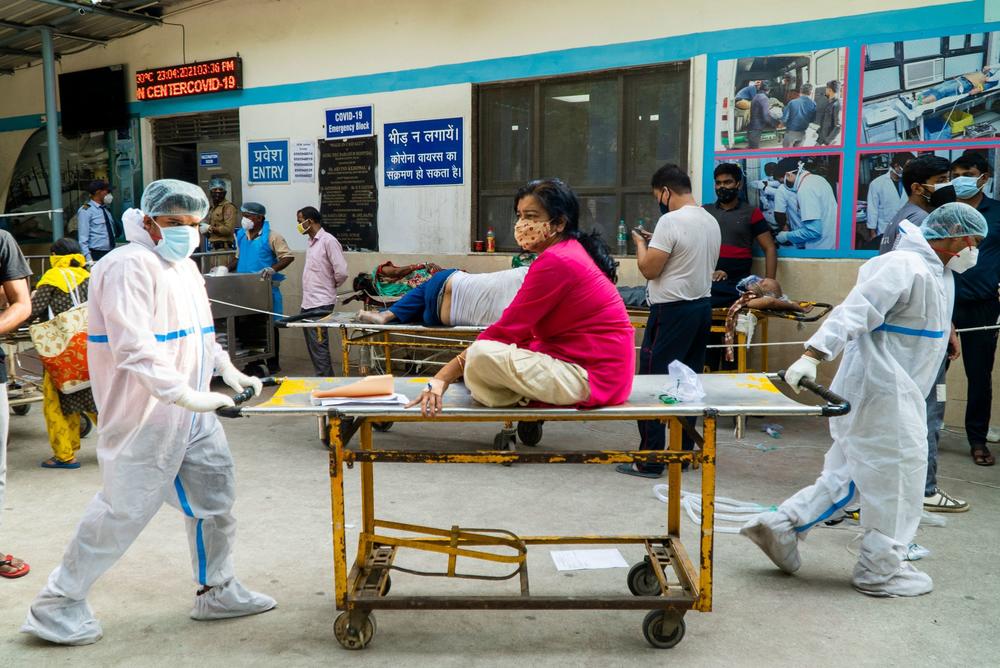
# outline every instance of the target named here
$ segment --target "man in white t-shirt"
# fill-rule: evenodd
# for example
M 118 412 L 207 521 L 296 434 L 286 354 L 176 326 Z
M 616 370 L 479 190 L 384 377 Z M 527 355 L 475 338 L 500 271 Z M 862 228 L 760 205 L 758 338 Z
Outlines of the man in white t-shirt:
M 718 221 L 691 196 L 691 179 L 676 164 L 666 164 L 657 170 L 652 179 L 653 195 L 663 213 L 652 234 L 633 231 L 639 271 L 648 280 L 647 291 L 650 310 L 639 358 L 639 374 L 666 374 L 669 363 L 676 359 L 699 373 L 703 370 L 711 325 L 711 295 L 712 276 L 720 254 L 721 234 Z M 665 446 L 665 427 L 660 421 L 639 421 L 640 450 L 662 450 Z M 622 464 L 617 467 L 618 472 L 645 477 L 660 477 L 663 472 L 663 465 Z M 683 449 L 692 449 L 693 443 L 685 436 Z

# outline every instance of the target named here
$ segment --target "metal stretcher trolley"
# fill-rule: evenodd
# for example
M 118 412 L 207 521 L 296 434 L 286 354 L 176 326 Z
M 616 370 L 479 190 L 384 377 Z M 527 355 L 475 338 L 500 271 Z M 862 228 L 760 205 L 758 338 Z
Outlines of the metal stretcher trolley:
M 421 364 L 440 365 L 472 343 L 485 328 L 476 326 L 430 327 L 418 324 L 370 324 L 357 321 L 354 313 L 336 312 L 316 321 L 307 321 L 290 317 L 280 324 L 290 328 L 323 328 L 340 330 L 343 375 L 350 375 L 350 354 L 353 347 L 369 353 L 360 356 L 358 371 L 361 376 L 370 373 L 399 373 L 400 368 L 408 364 Z M 417 349 L 430 354 L 428 360 L 407 360 L 393 357 L 395 351 Z M 383 359 L 376 361 L 375 350 L 381 351 Z M 445 353 L 445 359 L 432 359 L 439 353 Z
M 33 348 L 28 329 L 24 327 L 10 332 L 0 338 L 0 346 L 4 350 L 8 377 L 7 388 L 9 408 L 16 415 L 27 415 L 33 403 L 37 403 L 43 401 L 41 369 L 36 373 L 31 373 L 21 365 L 21 356 Z M 84 420 L 81 424 L 81 431 L 86 425 L 86 430 L 89 434 L 90 419 L 83 416 Z
M 309 378 L 285 379 L 273 398 L 257 406 L 220 409 L 224 416 L 318 416 L 328 437 L 331 492 L 335 602 L 341 613 L 333 626 L 336 638 L 345 649 L 363 649 L 375 636 L 374 610 L 563 609 L 632 609 L 649 611 L 641 627 L 648 642 L 658 648 L 674 647 L 685 635 L 684 615 L 688 610 L 711 611 L 717 417 L 748 414 L 775 416 L 833 416 L 846 414 L 850 405 L 819 385 L 802 384 L 827 403 L 808 406 L 784 395 L 774 383 L 777 375 L 701 375 L 707 395 L 703 401 L 667 405 L 658 399 L 667 383 L 667 376 L 637 376 L 629 401 L 624 405 L 585 411 L 568 408 L 486 408 L 473 401 L 464 385 L 452 385 L 445 394 L 443 414 L 427 419 L 416 409 L 372 405 L 331 408 L 312 406 L 311 392 L 352 381 Z M 522 536 L 505 529 L 437 528 L 382 519 L 376 514 L 373 463 L 423 463 L 609 464 L 630 462 L 663 463 L 668 467 L 669 487 L 665 535 Z M 667 451 L 576 450 L 568 451 L 383 450 L 373 447 L 373 422 L 603 421 L 653 419 L 669 424 L 670 436 Z M 646 556 L 629 571 L 626 584 L 632 595 L 606 596 L 536 596 L 529 591 L 527 546 L 610 545 L 635 544 L 645 546 Z M 416 596 L 390 589 L 390 571 L 415 572 L 394 564 L 399 554 L 414 550 L 440 554 L 447 565 L 440 572 L 416 574 L 493 580 L 519 578 L 520 595 Z M 703 517 L 694 561 L 680 539 L 682 463 L 700 464 Z M 351 565 L 347 555 L 344 482 L 347 469 L 360 464 L 361 486 L 361 525 L 357 555 Z M 459 558 L 505 564 L 510 569 L 506 575 L 466 575 L 457 570 Z M 685 416 L 703 417 L 703 430 L 690 429 L 698 450 L 681 451 L 681 429 L 688 429 Z M 415 396 L 426 378 L 396 378 L 395 392 Z M 354 433 L 360 433 L 359 447 L 347 447 Z

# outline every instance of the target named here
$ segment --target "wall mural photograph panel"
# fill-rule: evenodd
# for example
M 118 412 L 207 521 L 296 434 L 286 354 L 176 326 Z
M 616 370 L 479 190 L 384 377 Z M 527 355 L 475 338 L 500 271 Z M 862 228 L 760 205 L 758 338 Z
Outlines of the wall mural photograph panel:
M 932 37 L 906 41 L 869 44 L 863 50 L 862 97 L 859 143 L 871 145 L 920 142 L 972 141 L 1000 135 L 1000 32 L 978 33 Z
M 820 50 L 718 61 L 715 151 L 769 149 L 823 146 L 841 146 L 844 115 L 845 71 L 847 56 L 847 48 L 833 48 Z
M 877 251 L 886 227 L 897 218 L 897 214 L 908 200 L 913 201 L 919 206 L 927 192 L 916 183 L 911 183 L 908 193 L 903 178 L 903 171 L 911 160 L 921 155 L 932 155 L 942 158 L 941 165 L 942 172 L 933 176 L 928 182 L 953 182 L 956 177 L 975 177 L 975 182 L 965 178 L 969 185 L 956 186 L 957 196 L 971 199 L 979 190 L 992 199 L 1000 198 L 1000 185 L 994 177 L 999 167 L 1000 152 L 992 145 L 949 147 L 918 151 L 868 152 L 859 154 L 857 170 L 857 200 L 855 205 L 853 249 Z
M 742 197 L 753 206 L 760 208 L 775 237 L 780 254 L 788 250 L 834 250 L 838 248 L 842 170 L 842 160 L 839 153 L 807 156 L 788 156 L 744 157 L 729 159 L 717 158 L 715 164 L 736 163 L 744 174 Z

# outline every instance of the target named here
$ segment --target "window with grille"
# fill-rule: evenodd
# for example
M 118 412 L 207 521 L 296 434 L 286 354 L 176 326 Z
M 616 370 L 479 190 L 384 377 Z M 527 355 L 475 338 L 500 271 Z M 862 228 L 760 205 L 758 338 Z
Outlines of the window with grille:
M 519 251 L 513 239 L 514 192 L 530 179 L 558 176 L 580 196 L 582 230 L 599 228 L 613 250 L 620 219 L 631 229 L 642 219 L 649 230 L 659 215 L 649 184 L 653 172 L 663 163 L 672 162 L 687 166 L 690 69 L 687 61 L 674 63 L 533 80 L 523 80 L 475 86 L 474 101 L 476 131 L 474 151 L 476 165 L 473 239 L 485 240 L 490 227 L 494 230 L 498 251 Z

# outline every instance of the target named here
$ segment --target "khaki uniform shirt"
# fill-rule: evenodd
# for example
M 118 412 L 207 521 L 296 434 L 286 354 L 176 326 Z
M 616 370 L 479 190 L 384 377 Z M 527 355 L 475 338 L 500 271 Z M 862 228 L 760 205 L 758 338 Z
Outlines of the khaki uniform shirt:
M 209 225 L 209 241 L 213 243 L 218 242 L 235 243 L 235 229 L 239 225 L 240 217 L 239 211 L 235 205 L 227 200 L 210 210 L 208 221 Z

